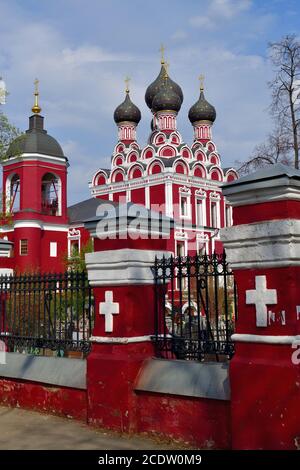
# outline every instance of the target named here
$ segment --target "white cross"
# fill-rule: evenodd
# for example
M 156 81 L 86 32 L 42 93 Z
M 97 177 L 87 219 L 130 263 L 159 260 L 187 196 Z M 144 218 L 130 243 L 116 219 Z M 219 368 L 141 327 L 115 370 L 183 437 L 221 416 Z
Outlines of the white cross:
M 113 302 L 113 292 L 111 291 L 106 291 L 105 294 L 105 302 L 100 302 L 99 309 L 101 315 L 105 315 L 105 332 L 109 333 L 113 331 L 113 314 L 119 314 L 119 303 Z
M 266 276 L 265 275 L 261 276 L 255 276 L 255 290 L 246 290 L 246 304 L 254 304 L 256 308 L 256 327 L 267 327 L 268 323 L 267 305 L 272 305 L 277 304 L 277 289 L 267 289 Z

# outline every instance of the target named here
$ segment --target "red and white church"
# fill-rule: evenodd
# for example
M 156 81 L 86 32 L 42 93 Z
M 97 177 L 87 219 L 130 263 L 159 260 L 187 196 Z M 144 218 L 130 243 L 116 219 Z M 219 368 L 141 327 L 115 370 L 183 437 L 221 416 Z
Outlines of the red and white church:
M 220 156 L 212 139 L 212 127 L 216 117 L 215 108 L 205 99 L 203 85 L 201 81 L 199 100 L 190 108 L 188 117 L 193 127 L 194 139 L 191 146 L 185 143 L 177 127 L 176 119 L 183 101 L 182 89 L 169 76 L 166 65 L 162 58 L 160 74 L 146 89 L 145 100 L 152 114 L 151 131 L 147 144 L 142 148 L 137 141 L 137 127 L 141 118 L 140 110 L 131 100 L 127 84 L 125 100 L 115 109 L 114 118 L 118 128 L 118 140 L 114 148 L 109 169 L 99 169 L 94 175 L 90 184 L 91 198 L 67 207 L 67 173 L 69 162 L 58 142 L 46 132 L 38 100 L 39 94 L 36 82 L 35 100 L 27 131 L 11 143 L 3 163 L 3 207 L 0 234 L 2 240 L 7 242 L 8 249 L 0 253 L 0 267 L 2 273 L 33 271 L 49 272 L 66 270 L 66 257 L 71 255 L 74 248 L 79 249 L 88 242 L 90 234 L 84 227 L 84 221 L 94 217 L 99 205 L 111 201 L 113 205 L 131 202 L 162 213 L 175 220 L 174 233 L 168 243 L 168 249 L 178 255 L 185 255 L 204 250 L 208 253 L 222 250 L 218 229 L 232 224 L 231 206 L 226 202 L 221 189 L 223 183 L 235 180 L 238 176 L 234 168 L 222 168 Z

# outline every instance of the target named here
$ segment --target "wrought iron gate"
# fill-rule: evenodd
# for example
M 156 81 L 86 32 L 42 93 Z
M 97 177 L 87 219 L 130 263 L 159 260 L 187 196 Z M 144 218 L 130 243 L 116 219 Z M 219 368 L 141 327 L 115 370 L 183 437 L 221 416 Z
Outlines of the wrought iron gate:
M 231 340 L 237 316 L 237 297 L 236 286 L 232 272 L 228 266 L 225 253 L 209 255 L 198 255 L 191 257 L 175 257 L 156 259 L 154 268 L 156 299 L 155 326 L 155 338 L 157 356 L 162 357 L 193 360 L 215 359 L 219 360 L 220 356 L 230 358 L 234 352 L 234 346 Z
M 86 354 L 90 348 L 89 340 L 93 326 L 94 308 L 92 291 L 88 283 L 87 272 L 70 272 L 54 274 L 39 274 L 11 276 L 0 276 L 0 340 L 4 342 L 8 351 L 27 352 L 37 354 L 42 353 L 46 349 L 56 350 L 58 355 L 63 355 L 68 351 L 79 351 Z

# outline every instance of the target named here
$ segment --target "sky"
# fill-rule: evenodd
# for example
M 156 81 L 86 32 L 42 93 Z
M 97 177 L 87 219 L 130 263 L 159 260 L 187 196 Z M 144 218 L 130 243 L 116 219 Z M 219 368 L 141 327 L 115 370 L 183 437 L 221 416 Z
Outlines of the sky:
M 221 156 L 223 168 L 234 165 L 235 161 L 248 158 L 254 147 L 265 139 L 272 126 L 268 110 L 271 95 L 266 82 L 272 78 L 273 71 L 268 59 L 267 46 L 270 41 L 276 41 L 286 34 L 299 34 L 300 3 L 296 0 L 161 0 L 6 0 L 0 0 L 0 74 L 5 80 L 9 93 L 6 104 L 1 109 L 20 130 L 26 130 L 33 101 L 33 82 L 36 77 L 40 80 L 40 101 L 47 131 L 60 142 L 70 163 L 68 183 L 68 202 L 71 204 L 90 197 L 88 184 L 97 168 L 110 168 L 110 158 L 117 139 L 117 130 L 113 118 L 114 108 L 124 100 L 124 77 L 130 76 L 131 99 L 142 111 L 142 119 L 138 127 L 138 140 L 141 146 L 145 145 L 150 131 L 151 114 L 144 101 L 145 89 L 158 75 L 160 68 L 160 44 L 165 45 L 170 77 L 183 88 L 184 101 L 178 117 L 178 128 L 185 142 L 191 145 L 193 138 L 192 127 L 187 117 L 189 108 L 199 98 L 199 74 L 205 74 L 205 96 L 216 108 L 217 118 L 213 128 L 213 139 Z

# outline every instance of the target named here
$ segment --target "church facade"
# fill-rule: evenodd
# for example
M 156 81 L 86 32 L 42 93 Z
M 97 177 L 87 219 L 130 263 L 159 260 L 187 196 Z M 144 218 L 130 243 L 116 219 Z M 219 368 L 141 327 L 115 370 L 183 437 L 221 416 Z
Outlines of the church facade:
M 194 138 L 192 145 L 185 144 L 177 127 L 177 115 L 183 102 L 183 93 L 179 85 L 170 78 L 163 58 L 158 78 L 146 89 L 145 100 L 152 114 L 151 131 L 147 144 L 141 148 L 137 138 L 137 127 L 141 118 L 140 110 L 131 100 L 127 85 L 124 100 L 115 110 L 114 117 L 118 130 L 118 140 L 114 148 L 109 169 L 100 168 L 93 176 L 90 184 L 91 198 L 67 208 L 67 171 L 69 163 L 59 143 L 46 132 L 38 100 L 38 89 L 35 90 L 35 101 L 29 121 L 29 129 L 11 144 L 3 164 L 3 210 L 0 230 L 1 236 L 11 244 L 11 250 L 0 261 L 1 272 L 50 271 L 61 271 L 66 269 L 66 260 L 76 251 L 80 251 L 90 238 L 83 222 L 95 216 L 98 207 L 102 204 L 115 206 L 124 203 L 134 203 L 173 218 L 175 222 L 173 235 L 168 242 L 168 249 L 181 256 L 198 252 L 220 252 L 222 247 L 219 237 L 219 229 L 232 224 L 231 208 L 222 194 L 221 184 L 237 179 L 237 172 L 232 168 L 222 168 L 220 156 L 212 137 L 212 127 L 216 117 L 215 108 L 206 100 L 202 83 L 199 98 L 189 111 L 189 119 L 193 128 Z

